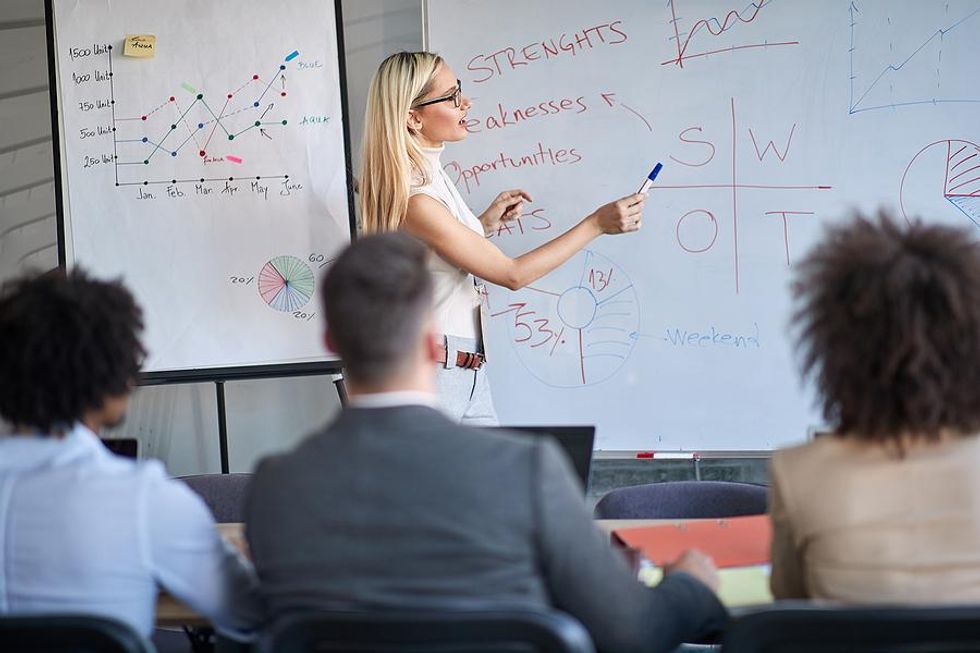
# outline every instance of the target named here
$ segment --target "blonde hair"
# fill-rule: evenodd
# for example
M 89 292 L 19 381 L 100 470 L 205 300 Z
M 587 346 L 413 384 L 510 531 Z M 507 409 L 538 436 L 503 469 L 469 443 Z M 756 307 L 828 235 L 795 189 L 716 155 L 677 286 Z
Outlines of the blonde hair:
M 420 145 L 406 125 L 406 121 L 413 104 L 429 92 L 435 74 L 443 59 L 437 55 L 426 52 L 399 52 L 383 60 L 371 83 L 366 106 L 359 191 L 362 231 L 366 234 L 398 230 L 405 216 L 413 177 L 428 184 L 430 176 Z

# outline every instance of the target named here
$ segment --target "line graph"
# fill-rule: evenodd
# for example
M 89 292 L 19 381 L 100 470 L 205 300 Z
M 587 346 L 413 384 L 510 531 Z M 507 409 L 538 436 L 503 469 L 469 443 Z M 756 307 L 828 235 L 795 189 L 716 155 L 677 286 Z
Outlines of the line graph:
M 686 60 L 704 57 L 715 54 L 742 50 L 794 45 L 799 45 L 799 41 L 791 40 L 769 41 L 742 43 L 690 53 L 693 39 L 701 37 L 705 39 L 720 37 L 732 31 L 755 22 L 764 8 L 771 6 L 774 0 L 760 0 L 751 2 L 741 10 L 731 10 L 720 19 L 715 17 L 697 19 L 683 35 L 679 26 L 684 17 L 679 16 L 678 0 L 668 0 L 671 16 L 670 22 L 674 32 L 671 38 L 676 46 L 676 57 L 663 61 L 661 65 L 673 64 L 682 69 Z
M 113 67 L 113 51 L 110 45 L 107 51 L 115 179 L 116 187 L 158 184 L 173 184 L 195 182 L 276 179 L 289 179 L 287 174 L 261 175 L 245 169 L 230 175 L 217 176 L 201 174 L 203 165 L 230 163 L 240 167 L 247 160 L 235 150 L 235 140 L 244 137 L 273 140 L 272 130 L 287 127 L 288 120 L 279 116 L 288 95 L 286 73 L 289 62 L 300 55 L 293 49 L 266 77 L 254 72 L 225 93 L 211 95 L 186 82 L 180 84 L 181 91 L 165 97 L 159 104 L 153 102 L 148 110 L 130 115 L 122 114 L 117 103 L 118 84 Z M 162 158 L 181 163 L 178 167 L 169 166 L 167 176 L 157 164 Z
M 855 2 L 849 3 L 849 114 L 919 105 L 933 105 L 955 103 L 980 103 L 980 87 L 976 82 L 974 66 L 978 55 L 977 43 L 980 38 L 980 2 L 958 3 L 954 8 L 949 1 L 942 4 L 918 3 L 912 4 Z M 862 74 L 862 68 L 867 68 L 867 74 Z M 938 28 L 929 31 L 938 22 Z

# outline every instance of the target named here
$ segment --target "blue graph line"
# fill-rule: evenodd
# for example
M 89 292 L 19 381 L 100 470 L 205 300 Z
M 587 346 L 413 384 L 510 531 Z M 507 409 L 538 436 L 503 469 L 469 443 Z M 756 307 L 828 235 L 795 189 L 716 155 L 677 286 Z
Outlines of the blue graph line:
M 922 105 L 957 104 L 970 103 L 980 103 L 980 99 L 948 99 L 944 100 L 936 99 L 928 100 L 899 102 L 867 107 L 850 111 L 851 114 L 874 110 Z
M 277 75 L 282 74 L 286 67 L 284 65 L 280 65 L 275 73 L 271 77 L 269 82 L 256 102 L 261 103 L 264 97 L 275 80 Z
M 229 114 L 217 115 L 199 93 L 183 112 L 178 110 L 179 115 L 170 128 L 157 142 L 146 137 L 135 139 L 118 139 L 116 143 L 141 142 L 153 147 L 144 159 L 136 161 L 116 161 L 116 165 L 146 165 L 160 149 L 174 156 L 201 131 L 208 125 L 217 123 L 227 136 L 231 139 L 252 129 L 266 125 L 285 125 L 287 121 L 275 122 L 256 122 L 236 133 L 230 133 L 223 123 L 231 116 L 249 110 L 254 110 L 259 107 L 262 99 L 267 93 L 278 76 L 283 74 L 287 67 L 285 64 L 279 64 L 258 99 L 246 106 Z M 214 119 L 200 122 L 196 129 L 192 129 L 184 119 L 199 102 Z M 164 142 L 175 132 L 177 123 L 183 123 L 189 133 L 187 137 L 174 149 L 170 150 L 164 146 Z M 286 63 L 299 56 L 299 52 L 294 49 L 285 59 Z
M 912 102 L 894 103 L 858 109 L 858 105 L 868 96 L 887 73 L 899 71 L 913 59 L 935 39 L 940 39 L 964 23 L 980 13 L 980 7 L 945 28 L 941 28 L 934 33 L 899 64 L 890 64 L 882 70 L 867 89 L 855 103 L 853 99 L 853 84 L 854 80 L 853 65 L 855 45 L 854 44 L 855 12 L 861 13 L 855 2 L 851 2 L 849 7 L 851 36 L 849 53 L 850 61 L 850 86 L 851 90 L 849 111 L 852 115 L 860 112 L 886 108 L 927 104 L 973 102 L 980 102 L 980 99 L 968 100 L 957 100 L 953 99 L 941 100 L 936 99 Z

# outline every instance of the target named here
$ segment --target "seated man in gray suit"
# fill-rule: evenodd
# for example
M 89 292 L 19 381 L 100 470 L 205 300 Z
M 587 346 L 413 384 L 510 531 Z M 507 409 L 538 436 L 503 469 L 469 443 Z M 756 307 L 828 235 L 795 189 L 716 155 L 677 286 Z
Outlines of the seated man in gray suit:
M 727 614 L 713 592 L 718 582 L 713 564 L 702 554 L 690 551 L 677 561 L 657 588 L 640 585 L 622 557 L 593 522 L 569 462 L 553 442 L 479 430 L 454 423 L 435 408 L 434 373 L 440 341 L 432 320 L 433 284 L 426 267 L 427 249 L 407 235 L 395 233 L 361 238 L 338 258 L 320 285 L 327 318 L 326 345 L 344 359 L 350 402 L 338 417 L 291 452 L 262 460 L 253 477 L 246 508 L 248 542 L 273 621 L 291 612 L 336 609 L 441 609 L 558 608 L 582 621 L 599 649 L 606 652 L 667 651 L 722 627 Z

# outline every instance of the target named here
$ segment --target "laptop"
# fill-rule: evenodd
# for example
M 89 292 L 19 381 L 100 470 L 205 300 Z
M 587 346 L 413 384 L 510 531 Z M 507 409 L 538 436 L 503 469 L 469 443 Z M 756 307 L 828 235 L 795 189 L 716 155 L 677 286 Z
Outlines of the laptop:
M 507 426 L 505 427 L 495 427 L 513 431 L 518 431 L 541 437 L 549 436 L 555 439 L 571 461 L 584 490 L 588 490 L 592 459 L 595 434 L 595 426 Z
M 102 444 L 113 453 L 126 458 L 137 459 L 138 455 L 138 440 L 135 438 L 101 438 Z

